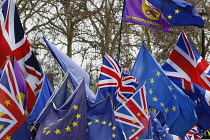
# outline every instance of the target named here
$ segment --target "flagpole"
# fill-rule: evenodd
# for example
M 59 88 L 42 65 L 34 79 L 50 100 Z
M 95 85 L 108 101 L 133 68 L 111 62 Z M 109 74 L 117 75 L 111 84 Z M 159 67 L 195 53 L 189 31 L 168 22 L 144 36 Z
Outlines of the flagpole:
M 122 30 L 122 21 L 121 19 L 120 27 L 120 31 L 119 35 L 120 33 L 119 38 L 118 49 L 118 53 L 117 57 L 118 63 L 120 61 L 120 57 L 121 47 L 121 38 L 122 34 L 121 36 Z
M 121 42 L 122 32 L 122 28 L 123 20 L 122 22 L 123 14 L 124 10 L 125 0 L 123 0 L 123 6 L 121 20 L 120 27 L 119 38 L 118 49 L 118 53 L 117 58 L 118 62 L 120 62 L 120 58 L 121 46 Z

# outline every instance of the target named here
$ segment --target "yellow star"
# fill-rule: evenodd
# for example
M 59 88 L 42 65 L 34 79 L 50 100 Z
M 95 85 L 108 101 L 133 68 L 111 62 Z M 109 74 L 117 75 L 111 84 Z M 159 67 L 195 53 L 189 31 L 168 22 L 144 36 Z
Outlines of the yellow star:
M 150 82 L 152 84 L 155 82 L 153 77 L 152 79 L 151 77 Z
M 164 134 L 163 137 L 166 137 L 166 134 Z
M 156 119 L 152 119 L 156 122 L 158 120 Z
M 2 112 L 0 112 L 0 118 L 5 114 Z
M 97 119 L 94 120 L 96 121 L 94 122 L 99 123 L 99 120 Z
M 172 106 L 172 111 L 173 109 L 175 113 L 176 110 L 176 107 L 174 106 Z
M 107 125 L 111 126 L 112 124 L 112 122 L 111 122 Z
M 173 88 L 172 85 L 167 87 L 170 89 L 168 90 L 172 91 Z
M 155 97 L 151 97 L 153 98 L 153 101 L 157 102 L 157 100 L 160 100 Z
M 135 139 L 136 140 L 140 139 L 136 136 Z
M 174 99 L 177 99 L 176 96 L 177 95 L 174 95 Z
M 92 122 L 89 122 L 88 125 L 92 125 Z
M 51 130 L 49 130 L 44 134 L 49 135 L 47 134 L 51 133 Z
M 169 111 L 168 108 L 165 108 L 166 115 Z
M 81 114 L 77 114 L 74 116 L 78 119 L 81 118 Z
M 106 121 L 102 121 L 102 124 L 106 124 Z
M 72 88 L 72 86 L 69 80 L 68 79 L 67 86 L 68 88 Z
M 78 126 L 78 122 L 73 121 L 75 122 L 72 123 L 73 127 L 75 126 Z
M 3 124 L 1 125 L 0 126 L 0 131 L 4 129 L 4 124 Z
M 55 123 L 50 123 L 49 126 L 53 125 Z
M 49 129 L 48 128 L 48 127 L 44 127 L 43 130 Z
M 71 127 L 68 126 L 65 128 L 67 132 L 71 131 Z
M 143 111 L 147 114 L 149 114 L 149 111 L 146 109 Z
M 132 123 L 135 124 L 136 122 L 136 120 L 132 120 Z
M 18 102 L 20 99 L 21 98 L 17 95 L 16 94 L 15 98 Z
M 160 106 L 164 107 L 164 103 L 160 103 Z
M 173 11 L 175 11 L 175 14 L 179 14 L 180 11 L 177 9 Z
M 136 130 L 133 128 L 131 131 L 134 133 Z
M 113 125 L 112 130 L 116 130 L 116 127 L 114 126 Z
M 10 139 L 11 136 L 6 136 L 5 140 L 11 140 L 11 137 Z
M 167 19 L 172 19 L 172 16 L 170 15 L 166 16 L 169 18 Z
M 139 113 L 135 114 L 139 117 L 141 116 L 141 113 Z
M 69 88 L 69 92 L 72 94 L 73 93 L 73 89 L 72 85 L 69 81 L 68 79 L 67 86 Z
M 64 120 L 62 119 L 58 119 L 58 121 Z
M 151 90 L 153 89 L 149 89 L 149 92 L 152 96 L 152 93 L 155 92 Z
M 112 134 L 112 137 L 115 138 L 116 136 L 116 134 Z
M 78 106 L 75 105 L 73 106 L 74 110 L 78 110 Z
M 60 130 L 58 129 L 57 128 L 54 132 L 57 134 L 55 135 L 60 134 L 61 134 Z
M 43 130 L 42 133 L 44 134 L 46 131 L 47 130 Z
M 29 115 L 28 110 L 25 110 L 24 113 L 27 117 Z
M 159 71 L 156 71 L 156 75 L 159 77 L 161 74 Z
M 10 101 L 11 100 L 7 100 L 4 102 L 7 106 L 11 104 Z

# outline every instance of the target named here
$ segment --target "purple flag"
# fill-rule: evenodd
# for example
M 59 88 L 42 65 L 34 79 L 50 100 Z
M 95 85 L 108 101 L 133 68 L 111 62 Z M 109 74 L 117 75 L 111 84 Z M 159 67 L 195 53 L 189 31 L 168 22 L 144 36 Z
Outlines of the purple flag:
M 26 109 L 27 111 L 27 106 L 28 102 L 27 104 L 28 94 L 27 85 L 21 69 L 16 59 L 14 57 L 14 65 L 13 63 L 15 78 L 16 76 L 17 83 L 19 90 L 23 105 L 25 111 Z
M 126 0 L 124 4 L 123 17 L 122 21 L 123 20 L 125 22 L 130 22 L 134 23 L 139 24 L 153 28 L 161 30 L 168 32 L 172 32 L 170 28 L 170 25 L 165 18 L 161 12 L 159 11 L 146 0 Z

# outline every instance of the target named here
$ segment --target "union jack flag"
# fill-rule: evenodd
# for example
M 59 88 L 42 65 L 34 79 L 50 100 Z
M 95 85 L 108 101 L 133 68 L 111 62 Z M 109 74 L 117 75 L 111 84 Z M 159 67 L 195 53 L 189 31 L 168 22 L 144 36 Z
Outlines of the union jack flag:
M 183 89 L 193 92 L 195 92 L 197 85 L 201 87 L 207 91 L 204 92 L 206 92 L 205 96 L 208 101 L 210 101 L 210 92 L 209 94 L 210 88 L 210 66 L 199 54 L 195 49 L 188 39 L 183 30 L 174 49 L 170 55 L 166 62 L 162 67 L 167 75 L 173 78 L 179 78 L 180 82 L 178 83 L 182 84 L 179 86 Z
M 127 74 L 123 72 L 122 68 L 118 62 L 113 58 L 107 54 L 105 54 L 102 68 L 101 69 L 100 77 L 99 78 L 98 87 L 99 89 L 103 89 L 110 93 L 111 94 L 116 94 L 117 96 L 117 100 L 121 103 L 125 102 L 136 90 L 137 84 L 137 79 L 134 77 Z
M 146 93 L 145 86 L 143 86 L 130 98 L 121 106 L 115 111 L 115 119 L 119 122 L 121 127 L 123 131 L 129 139 L 130 140 L 138 140 L 140 135 L 141 135 L 148 129 L 150 117 L 149 116 L 147 102 L 146 97 Z
M 197 126 L 194 126 L 193 128 L 189 130 L 189 131 L 184 138 L 178 138 L 181 140 L 196 140 L 201 139 L 201 135 L 200 131 L 199 131 Z
M 42 76 L 42 73 L 41 68 L 35 56 L 32 52 L 30 46 L 30 45 L 24 32 L 24 30 L 22 26 L 14 0 L 5 0 L 2 4 L 0 10 L 1 8 L 0 15 L 0 40 L 1 44 L 0 59 L 0 65 L 2 69 L 4 63 L 5 63 L 7 56 L 13 57 L 14 56 L 17 60 L 23 72 L 26 79 L 30 84 L 30 85 L 33 90 L 36 88 L 36 84 L 38 83 Z
M 26 122 L 26 116 L 24 113 L 24 111 L 21 98 L 17 84 L 12 66 L 10 61 L 7 61 L 7 62 L 3 71 L 3 72 L 0 83 L 0 92 L 1 96 L 0 101 L 0 139 L 21 139 L 26 140 L 30 139 L 31 135 Z M 23 135 L 24 132 L 24 137 Z

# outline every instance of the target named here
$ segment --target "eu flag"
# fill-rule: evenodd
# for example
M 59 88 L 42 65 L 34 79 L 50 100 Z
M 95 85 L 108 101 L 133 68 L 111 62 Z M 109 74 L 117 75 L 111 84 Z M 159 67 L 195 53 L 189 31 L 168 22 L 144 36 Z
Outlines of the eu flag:
M 186 1 L 182 0 L 146 0 L 150 3 L 156 8 L 162 12 L 164 16 L 167 20 L 170 25 L 173 26 L 192 26 L 203 27 L 204 25 L 204 23 L 202 19 L 198 13 L 196 12 L 194 8 L 194 4 L 187 3 Z
M 163 127 L 160 122 L 157 118 L 155 114 L 154 115 L 152 111 L 150 111 L 150 119 L 151 117 L 150 124 L 150 128 L 152 132 L 152 137 L 150 137 L 156 140 L 160 139 L 163 140 L 173 140 L 172 136 L 167 132 L 165 125 Z
M 116 120 L 115 120 L 110 98 L 110 96 L 105 99 L 99 102 L 94 106 L 88 110 L 87 115 L 87 122 L 88 126 L 87 135 L 87 140 L 123 140 L 125 139 L 121 129 L 117 124 Z
M 83 79 L 82 81 L 75 90 L 74 92 L 61 107 L 59 107 L 55 106 L 54 102 L 51 102 L 49 106 L 49 111 L 44 121 L 40 126 L 37 134 L 35 140 L 52 140 L 56 139 L 61 140 L 86 140 L 86 127 L 87 123 L 86 118 L 87 109 L 86 111 L 87 106 L 86 93 L 84 81 Z
M 62 82 L 61 83 L 59 88 L 54 92 L 50 98 L 46 103 L 46 105 L 42 110 L 42 111 L 37 119 L 38 124 L 39 123 L 43 123 L 42 122 L 46 115 L 49 110 L 49 103 L 53 101 L 53 102 L 57 108 L 59 108 L 63 106 L 63 104 L 65 104 L 74 91 L 78 85 L 74 82 L 72 80 L 71 76 L 69 72 L 67 72 L 64 77 Z
M 146 48 L 144 44 L 142 44 L 142 46 L 133 67 L 131 73 L 131 75 L 135 76 L 139 82 L 140 86 L 141 85 L 146 81 L 147 96 L 148 105 L 160 111 L 164 114 L 166 115 L 166 123 L 170 130 L 170 133 L 175 134 L 179 136 L 184 137 L 189 130 L 195 125 L 197 121 L 197 117 L 194 111 L 193 106 L 194 105 L 192 101 L 190 101 L 187 97 L 178 87 L 173 84 L 165 74 L 162 69 L 158 63 L 148 50 Z

